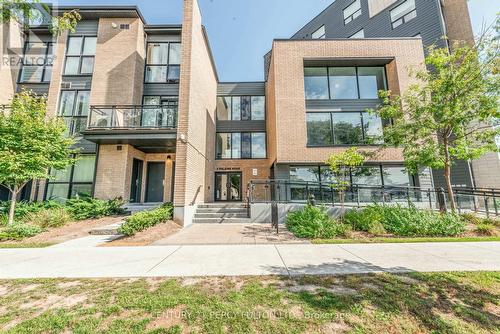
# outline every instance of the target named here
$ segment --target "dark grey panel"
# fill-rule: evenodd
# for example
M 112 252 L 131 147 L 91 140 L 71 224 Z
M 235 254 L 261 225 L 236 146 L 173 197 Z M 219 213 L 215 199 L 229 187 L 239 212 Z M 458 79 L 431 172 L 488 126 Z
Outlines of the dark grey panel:
M 232 95 L 236 96 L 241 95 L 265 96 L 265 82 L 242 82 L 240 83 L 219 83 L 218 88 L 218 92 L 216 93 L 220 96 L 224 96 Z
M 80 150 L 81 153 L 96 153 L 97 151 L 97 146 L 96 144 L 85 139 L 81 138 L 82 139 L 77 140 L 74 147 L 79 150 Z
M 147 41 L 150 42 L 181 42 L 181 35 L 179 34 L 159 35 L 152 35 L 148 34 Z
M 306 100 L 306 109 L 309 111 L 317 110 L 334 111 L 336 110 L 341 111 L 364 111 L 367 109 L 376 109 L 380 104 L 380 100 Z
M 48 94 L 49 89 L 49 85 L 47 82 L 46 84 L 40 83 L 34 84 L 24 83 L 22 84 L 18 84 L 17 89 L 18 93 L 19 92 L 23 90 L 30 90 L 39 95 Z
M 151 95 L 158 96 L 178 96 L 179 94 L 179 84 L 144 84 L 144 86 L 143 95 L 147 96 Z
M 389 11 L 406 0 L 398 1 L 370 19 L 367 0 L 362 0 L 362 15 L 344 26 L 343 9 L 349 5 L 354 0 L 338 0 L 307 24 L 292 37 L 292 39 L 306 39 L 311 38 L 311 34 L 324 24 L 327 38 L 348 38 L 363 28 L 366 38 L 387 37 L 412 37 L 420 34 L 426 47 L 436 43 L 440 46 L 447 46 L 441 39 L 444 34 L 439 0 L 416 0 L 417 17 L 414 19 L 394 29 L 392 27 Z
M 86 90 L 91 89 L 92 83 L 92 77 L 90 76 L 83 76 L 73 77 L 63 76 L 62 80 L 61 87 L 62 90 L 73 89 Z
M 455 162 L 456 163 L 452 166 L 451 177 L 452 185 L 456 187 L 473 187 L 472 176 L 470 167 L 467 161 L 460 160 Z M 433 170 L 434 183 L 436 188 L 446 188 L 444 176 L 444 170 Z
M 308 59 L 304 59 L 304 66 L 382 66 L 390 63 L 394 59 L 393 57 L 375 58 L 377 57 L 370 58 L 362 57 L 340 58 L 334 58 L 336 57 L 324 59 L 320 58 Z
M 70 31 L 70 35 L 97 35 L 98 31 L 98 21 L 96 20 L 89 20 L 85 21 L 80 21 L 77 25 L 74 33 Z
M 218 132 L 266 132 L 266 121 L 217 121 L 216 130 Z

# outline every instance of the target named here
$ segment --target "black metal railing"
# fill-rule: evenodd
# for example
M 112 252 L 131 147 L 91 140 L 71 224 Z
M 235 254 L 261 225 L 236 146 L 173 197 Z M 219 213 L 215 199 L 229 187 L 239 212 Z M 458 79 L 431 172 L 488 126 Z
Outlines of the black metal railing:
M 375 203 L 384 204 L 390 204 L 413 205 L 420 208 L 435 210 L 445 210 L 450 207 L 447 192 L 443 189 L 409 187 L 387 186 L 353 185 L 344 191 L 344 204 L 348 207 L 360 207 Z M 316 203 L 335 206 L 340 205 L 341 200 L 339 191 L 334 188 L 331 183 L 305 182 L 299 182 L 284 180 L 251 180 L 248 185 L 248 204 L 261 203 L 306 203 L 312 198 Z M 456 188 L 453 193 L 457 208 L 460 213 L 473 211 L 483 213 L 488 216 L 493 215 L 498 216 L 500 209 L 500 189 L 484 189 Z
M 151 106 L 147 105 L 135 106 L 91 106 L 88 121 L 88 129 L 100 129 L 131 128 L 143 128 L 172 129 L 177 128 L 177 103 L 170 105 L 161 105 Z

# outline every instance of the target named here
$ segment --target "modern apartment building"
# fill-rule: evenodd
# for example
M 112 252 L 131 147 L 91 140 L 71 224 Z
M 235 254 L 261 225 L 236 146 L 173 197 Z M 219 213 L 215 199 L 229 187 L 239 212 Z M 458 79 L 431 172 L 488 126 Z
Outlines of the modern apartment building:
M 196 0 L 185 0 L 182 25 L 149 25 L 135 6 L 79 6 L 53 8 L 60 13 L 76 8 L 83 17 L 75 32 L 66 33 L 54 39 L 43 22 L 23 33 L 13 24 L 3 26 L 3 48 L 23 60 L 19 69 L 2 67 L 0 81 L 0 104 L 7 104 L 15 92 L 26 88 L 48 96 L 48 115 L 62 117 L 68 126 L 68 133 L 77 136 L 82 155 L 76 165 L 64 171 L 52 171 L 53 180 L 34 180 L 23 196 L 31 200 L 62 199 L 85 195 L 106 199 L 121 197 L 133 203 L 174 202 L 175 218 L 189 225 L 198 204 L 222 201 L 241 202 L 247 198 L 247 186 L 250 180 L 328 181 L 331 176 L 324 163 L 330 154 L 355 145 L 374 153 L 365 167 L 352 171 L 352 182 L 360 184 L 434 187 L 432 172 L 426 169 L 413 176 L 405 173 L 401 149 L 382 147 L 379 137 L 387 121 L 365 112 L 381 103 L 376 93 L 380 88 L 402 93 L 412 82 L 406 69 L 423 67 L 424 46 L 434 42 L 444 43 L 439 37 L 454 32 L 459 39 L 469 40 L 472 36 L 465 1 L 413 0 L 400 1 L 338 0 L 290 39 L 273 41 L 272 50 L 266 57 L 266 82 L 220 82 Z M 294 200 L 306 200 L 303 187 L 289 189 Z M 459 178 L 458 184 L 471 185 Z

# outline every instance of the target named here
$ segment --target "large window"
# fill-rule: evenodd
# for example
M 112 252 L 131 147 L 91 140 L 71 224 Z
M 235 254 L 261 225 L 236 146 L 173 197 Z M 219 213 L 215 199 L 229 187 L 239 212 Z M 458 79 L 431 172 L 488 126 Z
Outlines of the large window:
M 361 5 L 361 0 L 356 0 L 353 2 L 347 7 L 343 10 L 344 24 L 347 24 L 358 17 L 362 14 Z
M 312 39 L 325 39 L 326 37 L 326 33 L 325 26 L 323 25 L 314 32 L 312 34 Z
M 217 120 L 225 121 L 229 120 L 236 121 L 265 120 L 265 96 L 220 96 L 217 101 Z
M 316 147 L 346 145 L 377 145 L 383 143 L 382 137 L 383 133 L 383 122 L 378 116 L 370 114 L 366 112 L 336 112 L 332 113 L 307 113 L 307 120 L 308 146 Z
M 81 155 L 74 166 L 67 167 L 65 170 L 51 170 L 50 174 L 52 178 L 47 184 L 45 196 L 45 200 L 54 200 L 62 202 L 70 198 L 85 197 L 92 196 L 96 159 L 95 155 Z
M 181 43 L 148 43 L 147 48 L 146 70 L 145 77 L 145 83 L 178 83 L 180 76 L 181 50 Z
M 177 127 L 178 100 L 178 96 L 143 96 L 143 106 L 140 125 L 144 127 Z
M 266 134 L 258 132 L 253 133 L 247 132 L 241 133 L 217 133 L 216 154 L 216 159 L 264 159 L 267 157 L 266 148 Z
M 384 67 L 304 67 L 305 93 L 306 100 L 334 99 L 332 100 L 355 99 L 377 99 L 379 90 L 386 90 L 387 88 Z
M 407 0 L 401 4 L 390 11 L 391 20 L 393 29 L 417 17 L 416 7 L 415 0 Z
M 71 36 L 68 40 L 66 55 L 66 61 L 64 71 L 64 75 L 92 75 L 94 66 L 95 55 L 96 49 L 97 37 L 93 36 Z
M 90 91 L 85 91 L 70 90 L 66 91 L 62 91 L 61 94 L 59 103 L 58 116 L 63 118 L 67 126 L 69 135 L 79 134 L 85 130 L 87 126 L 87 120 L 89 112 L 89 103 Z
M 26 42 L 24 50 L 23 64 L 19 81 L 22 83 L 46 83 L 50 82 L 52 74 L 53 58 L 53 43 L 47 42 Z

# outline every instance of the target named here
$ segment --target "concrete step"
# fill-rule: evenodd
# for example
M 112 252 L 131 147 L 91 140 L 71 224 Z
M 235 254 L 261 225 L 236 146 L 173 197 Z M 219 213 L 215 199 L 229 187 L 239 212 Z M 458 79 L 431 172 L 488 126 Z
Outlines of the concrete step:
M 245 208 L 198 208 L 196 213 L 236 213 L 245 214 L 249 211 Z
M 246 224 L 250 223 L 250 219 L 246 218 L 195 218 L 194 220 L 193 218 L 193 223 L 198 224 Z
M 221 219 L 226 218 L 248 218 L 248 214 L 246 212 L 242 213 L 205 213 L 197 212 L 194 217 L 196 219 L 213 218 L 217 218 Z
M 118 223 L 102 227 L 98 227 L 91 230 L 89 232 L 90 235 L 103 236 L 112 236 L 119 235 L 118 228 L 125 222 L 123 221 Z
M 198 208 L 240 208 L 240 209 L 248 207 L 246 206 L 248 205 L 241 203 L 210 203 L 206 204 L 202 204 L 198 205 Z

